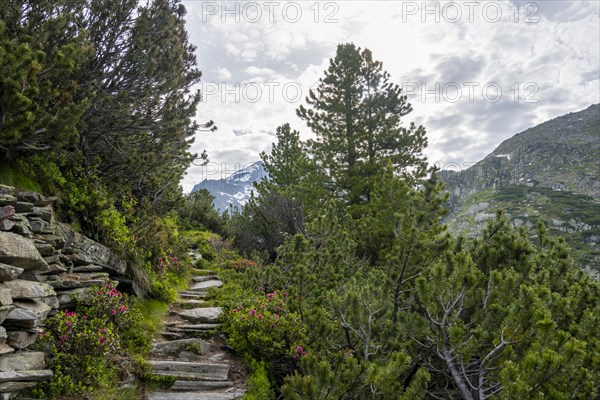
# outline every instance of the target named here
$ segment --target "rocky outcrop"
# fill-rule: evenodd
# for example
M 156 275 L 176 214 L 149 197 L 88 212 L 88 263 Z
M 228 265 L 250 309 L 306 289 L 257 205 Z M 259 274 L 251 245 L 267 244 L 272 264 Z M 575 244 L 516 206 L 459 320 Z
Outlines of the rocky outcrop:
M 463 171 L 440 171 L 440 177 L 449 193 L 448 207 L 450 212 L 446 218 L 450 230 L 470 236 L 476 236 L 495 215 L 498 209 L 503 209 L 516 227 L 534 228 L 540 219 L 544 222 L 552 234 L 563 236 L 573 250 L 574 259 L 594 276 L 600 277 L 600 242 L 598 238 L 600 230 L 600 167 L 597 160 L 600 149 L 600 105 L 596 104 L 582 111 L 561 116 L 526 130 L 501 143 L 494 151 L 478 163 Z
M 60 309 L 68 309 L 74 305 L 75 296 L 85 292 L 95 285 L 103 285 L 114 279 L 122 277 L 127 265 L 109 249 L 77 232 L 68 225 L 56 221 L 52 203 L 57 199 L 32 192 L 20 192 L 9 186 L 0 185 L 0 398 L 13 398 L 19 390 L 35 386 L 38 382 L 50 379 L 53 373 L 45 368 L 44 354 L 32 348 L 48 317 L 55 314 Z

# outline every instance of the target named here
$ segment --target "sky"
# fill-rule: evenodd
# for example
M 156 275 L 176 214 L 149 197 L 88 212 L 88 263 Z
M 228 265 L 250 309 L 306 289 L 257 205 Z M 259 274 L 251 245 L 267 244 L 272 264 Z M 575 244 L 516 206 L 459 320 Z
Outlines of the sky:
M 314 136 L 294 112 L 322 76 L 339 43 L 351 42 L 362 48 L 368 48 L 391 75 L 391 80 L 401 86 L 414 110 L 403 118 L 404 124 L 412 122 L 426 127 L 429 145 L 424 152 L 430 163 L 445 169 L 461 170 L 481 160 L 503 141 L 528 128 L 555 117 L 584 109 L 600 101 L 600 1 L 546 0 L 528 1 L 499 0 L 481 1 L 212 1 L 182 0 L 188 11 L 186 22 L 190 42 L 196 46 L 198 65 L 204 75 L 198 87 L 204 94 L 195 117 L 198 122 L 215 121 L 218 131 L 197 133 L 192 150 L 199 154 L 206 149 L 211 163 L 204 167 L 192 165 L 182 182 L 186 193 L 202 180 L 224 178 L 243 166 L 258 160 L 260 151 L 270 152 L 276 127 L 287 122 L 306 139 Z

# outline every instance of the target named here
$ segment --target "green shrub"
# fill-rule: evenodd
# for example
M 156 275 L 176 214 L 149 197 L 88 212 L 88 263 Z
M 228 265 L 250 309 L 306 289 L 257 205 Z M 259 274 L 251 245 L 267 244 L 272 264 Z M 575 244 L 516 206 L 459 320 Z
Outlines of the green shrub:
M 306 335 L 299 314 L 289 311 L 286 301 L 286 293 L 273 292 L 266 294 L 261 294 L 250 299 L 245 304 L 237 306 L 225 314 L 223 329 L 228 336 L 228 342 L 249 364 L 254 360 L 259 360 L 265 363 L 268 372 L 272 380 L 276 382 L 281 382 L 284 376 L 294 371 L 298 364 L 299 359 L 306 354 L 304 346 Z
M 248 381 L 248 391 L 243 398 L 245 400 L 274 400 L 276 397 L 268 378 L 267 370 L 264 364 L 265 363 L 253 362 L 252 367 L 253 367 L 253 371 Z
M 139 313 L 131 310 L 128 296 L 121 294 L 111 283 L 103 287 L 93 287 L 90 291 L 76 299 L 75 311 L 62 311 L 47 320 L 45 329 L 36 345 L 49 356 L 48 366 L 53 370 L 52 380 L 40 384 L 33 394 L 42 397 L 81 396 L 89 394 L 99 385 L 110 385 L 116 383 L 117 379 L 116 361 L 120 355 L 123 341 L 128 341 L 127 332 L 135 331 L 135 327 L 139 322 Z

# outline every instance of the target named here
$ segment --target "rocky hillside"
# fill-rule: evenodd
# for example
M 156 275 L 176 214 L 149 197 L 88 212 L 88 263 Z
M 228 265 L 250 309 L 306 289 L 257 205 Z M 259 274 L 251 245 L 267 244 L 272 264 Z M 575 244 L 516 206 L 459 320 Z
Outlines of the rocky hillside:
M 38 382 L 50 379 L 53 373 L 45 367 L 44 353 L 35 350 L 35 342 L 47 318 L 74 305 L 74 296 L 82 294 L 96 286 L 102 286 L 113 280 L 121 281 L 119 288 L 132 289 L 132 282 L 123 278 L 127 264 L 104 246 L 74 231 L 69 225 L 56 221 L 52 204 L 55 198 L 48 198 L 33 192 L 18 192 L 12 187 L 0 185 L 0 399 L 12 398 L 19 390 L 35 386 Z
M 227 210 L 231 207 L 241 209 L 248 201 L 252 192 L 254 183 L 259 182 L 268 175 L 261 160 L 235 172 L 230 176 L 224 179 L 212 180 L 205 180 L 193 187 L 192 192 L 203 189 L 207 189 L 215 198 L 214 203 L 215 208 L 222 212 Z
M 526 130 L 501 143 L 492 153 L 472 167 L 461 172 L 443 171 L 441 176 L 450 195 L 448 206 L 450 210 L 447 220 L 450 229 L 471 236 L 480 231 L 489 219 L 493 218 L 497 209 L 504 209 L 516 226 L 534 227 L 538 220 L 543 220 L 553 234 L 562 235 L 575 251 L 575 256 L 585 269 L 600 277 L 600 105 L 596 104 L 582 111 L 561 116 Z

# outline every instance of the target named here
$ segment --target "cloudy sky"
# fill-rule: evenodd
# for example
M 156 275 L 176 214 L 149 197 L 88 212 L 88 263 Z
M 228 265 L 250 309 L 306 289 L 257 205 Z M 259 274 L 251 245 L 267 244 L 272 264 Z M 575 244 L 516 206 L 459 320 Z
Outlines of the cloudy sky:
M 201 180 L 225 177 L 240 167 L 257 160 L 261 151 L 270 151 L 277 125 L 288 122 L 307 139 L 312 135 L 294 111 L 322 75 L 339 43 L 350 42 L 370 49 L 408 96 L 415 110 L 404 119 L 427 127 L 429 142 L 426 154 L 431 162 L 446 168 L 464 168 L 480 160 L 504 140 L 523 130 L 554 117 L 580 110 L 600 101 L 600 1 L 537 0 L 532 2 L 507 0 L 473 1 L 250 1 L 234 2 L 183 0 L 188 11 L 187 26 L 191 42 L 197 46 L 198 63 L 203 73 L 201 88 L 205 97 L 198 110 L 197 121 L 214 120 L 219 129 L 215 133 L 198 133 L 193 149 L 199 153 L 206 148 L 211 162 L 207 167 L 191 167 L 183 182 L 186 192 Z

